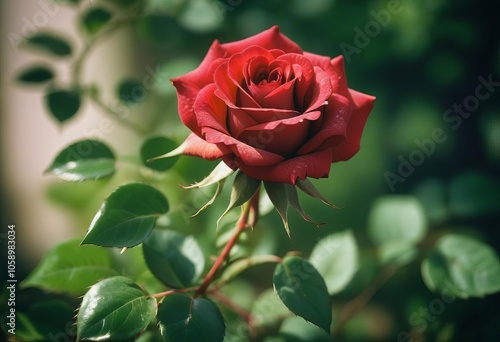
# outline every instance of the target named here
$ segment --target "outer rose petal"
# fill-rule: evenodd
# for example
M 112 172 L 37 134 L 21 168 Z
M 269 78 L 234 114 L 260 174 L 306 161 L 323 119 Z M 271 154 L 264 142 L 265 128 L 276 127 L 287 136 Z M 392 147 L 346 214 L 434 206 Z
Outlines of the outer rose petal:
M 219 97 L 215 96 L 216 85 L 212 83 L 201 90 L 197 96 L 193 106 L 197 121 L 197 125 L 201 128 L 206 127 L 210 127 L 228 134 L 227 127 L 227 107 L 223 101 Z
M 310 122 L 318 119 L 321 115 L 320 111 L 306 113 L 295 117 L 290 118 L 257 125 L 252 127 L 248 127 L 238 138 L 243 141 L 247 141 L 250 145 L 285 156 L 290 156 L 290 154 L 295 153 L 296 149 L 302 145 L 309 132 Z
M 355 91 L 356 90 L 349 89 L 350 96 L 352 97 L 353 109 L 351 117 L 347 130 L 346 140 L 335 146 L 331 150 L 332 162 L 343 161 L 348 160 L 357 153 L 360 148 L 360 142 L 362 133 L 367 119 L 374 105 L 375 97 Z
M 185 155 L 195 156 L 200 157 L 207 160 L 216 160 L 229 153 L 231 153 L 231 151 L 223 146 L 222 147 L 216 146 L 218 145 L 208 143 L 195 134 L 191 133 L 181 146 L 185 146 L 182 152 Z
M 193 109 L 194 100 L 201 89 L 207 85 L 213 82 L 213 75 L 216 69 L 224 60 L 222 59 L 225 53 L 218 41 L 214 41 L 206 56 L 198 67 L 194 70 L 184 75 L 171 79 L 172 84 L 174 85 L 177 91 L 178 103 L 178 109 L 181 120 L 185 125 L 195 133 L 200 134 L 200 131 L 196 123 L 196 118 Z
M 345 74 L 344 61 L 343 57 L 344 56 L 340 55 L 332 59 L 328 57 L 315 54 L 307 52 L 304 52 L 304 56 L 310 60 L 314 66 L 318 66 L 326 72 L 327 72 L 331 79 L 333 91 L 335 93 L 339 93 L 345 96 L 347 95 L 347 90 L 348 88 Z
M 278 25 L 273 27 L 254 36 L 238 41 L 230 43 L 222 44 L 222 47 L 230 54 L 234 54 L 242 51 L 246 48 L 253 45 L 257 45 L 269 50 L 274 49 L 278 49 L 282 50 L 286 53 L 295 53 L 302 54 L 302 50 L 299 46 L 284 35 L 280 33 Z
M 324 109 L 323 119 L 316 131 L 309 141 L 306 142 L 297 152 L 298 155 L 307 154 L 316 150 L 328 148 L 333 145 L 324 147 L 324 144 L 328 141 L 333 140 L 341 140 L 345 139 L 349 122 L 351 117 L 352 110 L 350 102 L 347 98 L 337 94 L 333 94 L 328 101 L 330 103 Z
M 270 166 L 265 166 L 259 167 L 246 165 L 245 163 L 238 158 L 235 159 L 236 166 L 249 176 L 261 180 L 295 185 L 297 179 L 305 179 L 306 177 L 321 178 L 326 178 L 329 174 L 331 163 L 331 155 L 329 150 L 323 150 L 303 156 L 296 157 Z
M 221 132 L 208 127 L 202 128 L 207 142 L 230 149 L 232 152 L 248 165 L 257 166 L 273 165 L 284 160 L 284 157 L 274 153 L 256 148 L 240 141 L 232 137 Z

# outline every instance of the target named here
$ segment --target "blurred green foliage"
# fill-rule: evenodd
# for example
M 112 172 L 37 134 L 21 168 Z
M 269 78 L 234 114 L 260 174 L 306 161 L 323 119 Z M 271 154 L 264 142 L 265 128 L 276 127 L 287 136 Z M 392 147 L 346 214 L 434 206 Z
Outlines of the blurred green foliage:
M 145 127 L 146 133 L 138 142 L 130 163 L 117 169 L 114 178 L 87 185 L 54 183 L 47 190 L 47 198 L 74 213 L 76 223 L 85 233 L 104 196 L 123 182 L 135 180 L 153 183 L 167 195 L 171 208 L 169 215 L 159 220 L 161 225 L 196 237 L 205 255 L 216 254 L 215 239 L 233 226 L 234 217 L 227 215 L 216 233 L 215 222 L 227 206 L 228 188 L 208 210 L 193 218 L 189 218 L 212 197 L 211 191 L 179 189 L 178 184 L 188 185 L 205 177 L 217 164 L 184 156 L 164 174 L 140 164 L 151 156 L 139 148 L 148 136 L 164 136 L 181 143 L 188 133 L 177 115 L 175 90 L 168 80 L 196 68 L 214 39 L 227 42 L 241 39 L 276 25 L 306 51 L 333 57 L 344 53 L 349 87 L 378 97 L 366 126 L 359 153 L 350 161 L 332 165 L 330 178 L 315 181 L 325 197 L 341 208 L 333 210 L 306 196 L 301 196 L 303 207 L 311 217 L 328 224 L 320 228 L 303 221 L 297 213 L 290 212 L 290 240 L 276 212 L 266 215 L 238 247 L 254 254 L 285 253 L 292 248 L 307 256 L 320 237 L 350 229 L 358 242 L 360 250 L 358 272 L 349 286 L 334 296 L 334 307 L 344 305 L 375 279 L 380 266 L 374 255 L 378 253 L 383 262 L 399 264 L 402 268 L 340 332 L 344 340 L 437 340 L 494 340 L 500 338 L 497 330 L 499 294 L 492 295 L 486 300 L 454 300 L 449 302 L 427 289 L 421 277 L 414 245 L 433 256 L 432 247 L 442 234 L 449 232 L 476 237 L 496 249 L 500 250 L 500 110 L 497 84 L 491 81 L 488 87 L 483 80 L 500 80 L 497 29 L 493 16 L 493 1 L 481 0 L 477 2 L 436 0 L 392 1 L 370 0 L 352 2 L 337 0 L 292 1 L 202 0 L 93 0 L 92 6 L 81 0 L 75 10 L 82 10 L 83 26 L 87 34 L 113 39 L 112 32 L 106 33 L 106 25 L 116 18 L 133 18 L 124 25 L 133 28 L 130 36 L 134 65 L 121 73 L 125 82 L 116 86 L 119 99 L 130 105 L 131 121 Z M 374 242 L 385 241 L 388 228 L 377 226 L 381 222 L 397 233 L 397 224 L 409 219 L 404 210 L 415 212 L 409 226 L 416 228 L 408 246 L 388 241 L 378 250 Z M 62 57 L 71 53 L 73 44 L 39 34 L 28 43 Z M 265 266 L 245 272 L 244 278 L 252 279 L 255 293 L 271 286 L 273 268 Z M 69 110 L 57 110 L 56 117 L 61 122 L 75 115 L 80 100 L 77 93 L 61 90 L 48 99 L 50 107 L 59 106 L 62 94 L 77 103 Z M 321 332 L 287 318 L 275 340 L 285 341 L 291 330 L 312 329 L 309 336 L 325 339 Z M 373 224 L 372 204 L 386 205 L 393 200 L 400 204 L 397 217 L 378 212 L 382 218 Z M 437 299 L 445 304 L 442 311 L 433 306 Z M 442 139 L 435 139 L 435 129 L 443 130 Z M 393 195 L 415 195 L 420 204 L 412 197 Z M 373 241 L 367 234 L 370 225 Z M 92 86 L 100 87 L 97 78 Z M 308 338 L 295 336 L 301 342 Z M 119 53 L 108 58 L 120 58 Z M 431 312 L 427 317 L 422 310 Z

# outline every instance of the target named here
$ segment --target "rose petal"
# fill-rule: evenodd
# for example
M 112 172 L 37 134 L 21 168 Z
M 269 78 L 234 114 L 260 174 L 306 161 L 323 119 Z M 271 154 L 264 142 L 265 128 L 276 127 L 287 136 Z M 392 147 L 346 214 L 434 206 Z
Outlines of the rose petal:
M 265 129 L 274 129 L 280 126 L 285 125 L 289 126 L 304 122 L 305 121 L 314 121 L 318 119 L 321 115 L 321 111 L 314 111 L 288 118 L 275 120 L 265 123 L 259 124 L 255 126 L 251 127 L 247 127 L 246 130 L 253 131 L 257 131 Z
M 281 156 L 271 152 L 262 150 L 249 145 L 221 132 L 209 127 L 204 127 L 202 131 L 207 142 L 221 146 L 221 144 L 226 146 L 247 165 L 258 166 L 270 165 L 275 164 L 285 159 Z
M 243 115 L 247 115 L 257 123 L 264 123 L 284 119 L 294 117 L 300 115 L 300 113 L 294 110 L 284 110 L 273 108 L 245 108 L 247 107 L 240 108 L 232 106 L 229 106 L 230 110 L 230 115 Z
M 329 150 L 322 150 L 314 153 L 285 160 L 274 165 L 257 167 L 259 166 L 250 166 L 236 156 L 235 161 L 236 166 L 249 176 L 254 178 L 272 182 L 287 183 L 294 185 L 298 179 L 305 179 L 306 177 L 321 178 L 328 177 L 331 164 L 331 155 Z
M 220 65 L 216 70 L 214 74 L 214 81 L 217 87 L 215 94 L 224 101 L 226 105 L 230 106 L 261 107 L 245 90 L 238 86 L 228 77 L 227 72 L 227 62 Z
M 316 110 L 320 107 L 325 105 L 327 100 L 332 94 L 332 89 L 330 76 L 319 68 L 315 66 L 315 80 L 311 86 L 312 90 L 309 103 L 307 107 L 306 111 L 311 111 Z
M 324 56 L 319 55 L 307 52 L 304 52 L 304 56 L 305 56 L 311 61 L 314 66 L 320 67 L 323 71 L 327 72 L 331 79 L 332 89 L 333 93 L 339 93 L 345 96 L 347 95 L 347 83 L 345 75 L 343 55 L 338 56 L 331 60 L 330 57 Z
M 252 107 L 260 107 L 250 94 L 246 85 L 247 81 L 245 78 L 245 71 L 247 70 L 248 64 L 252 59 L 259 58 L 259 60 L 267 60 L 269 63 L 276 59 L 275 54 L 258 46 L 251 46 L 229 58 L 226 70 L 225 81 L 228 82 L 229 80 L 233 82 L 235 86 L 239 89 L 238 98 L 241 101 L 237 104 L 235 96 L 231 99 L 233 103 L 239 106 Z
M 260 106 L 263 108 L 270 108 L 286 110 L 291 110 L 295 109 L 294 100 L 294 90 L 295 80 L 286 83 L 276 89 L 263 98 L 260 102 Z
M 280 33 L 278 26 L 274 26 L 269 29 L 251 37 L 238 41 L 230 43 L 223 44 L 222 46 L 228 53 L 233 54 L 237 53 L 241 51 L 250 46 L 255 45 L 262 47 L 269 50 L 272 49 L 278 49 L 282 50 L 287 53 L 302 53 L 302 50 L 299 46 L 284 35 Z
M 229 108 L 228 119 L 229 130 L 232 136 L 237 138 L 244 129 L 248 127 L 253 126 L 258 123 L 243 110 L 235 108 Z
M 214 144 L 211 144 L 205 141 L 192 132 L 182 144 L 184 146 L 183 153 L 185 155 L 195 156 L 200 157 L 207 160 L 215 160 L 220 158 L 224 155 L 231 153 L 229 149 L 224 146 L 220 147 Z
M 375 97 L 355 91 L 356 90 L 349 89 L 349 93 L 351 98 L 350 100 L 353 105 L 353 108 L 347 131 L 346 139 L 341 143 L 333 147 L 331 151 L 332 155 L 332 161 L 334 162 L 348 160 L 357 153 L 360 147 L 360 142 L 362 133 L 367 119 L 373 107 Z
M 308 136 L 309 130 L 310 122 L 316 120 L 321 116 L 321 112 L 317 111 L 308 113 L 295 117 L 282 120 L 273 121 L 268 123 L 261 124 L 248 128 L 237 138 L 242 141 L 248 142 L 249 145 L 285 156 L 286 157 L 292 155 Z
M 202 89 L 197 96 L 193 107 L 196 114 L 197 124 L 199 128 L 210 127 L 225 133 L 228 134 L 226 122 L 227 122 L 227 107 L 223 101 L 218 97 L 214 95 L 217 88 L 215 84 L 210 84 Z
M 324 109 L 323 119 L 318 130 L 297 152 L 298 155 L 307 154 L 319 149 L 320 145 L 322 150 L 323 149 L 333 146 L 333 144 L 345 139 L 347 133 L 347 129 L 351 116 L 351 105 L 348 99 L 338 94 L 333 94 L 328 101 L 330 103 Z M 332 145 L 329 146 L 325 145 L 328 139 Z
M 263 107 L 270 107 L 270 106 L 262 104 L 262 100 L 273 96 L 272 93 L 279 92 L 277 89 L 285 86 L 291 80 L 292 70 L 290 63 L 282 60 L 274 60 L 270 62 L 262 58 L 255 58 L 248 62 L 248 66 L 244 71 L 244 76 L 247 88 L 256 102 L 257 102 Z M 289 105 L 287 109 L 291 109 L 293 107 Z M 288 97 L 293 98 L 293 93 Z M 264 80 L 259 78 L 265 76 Z
M 296 81 L 295 88 L 295 97 L 299 103 L 298 102 L 299 108 L 295 108 L 300 111 L 305 111 L 305 107 L 309 103 L 310 97 L 311 85 L 315 78 L 313 65 L 311 63 L 307 58 L 300 54 L 285 54 L 285 55 L 278 57 L 277 60 L 281 60 L 288 61 L 292 66 L 292 67 Z
M 196 97 L 200 89 L 213 82 L 213 75 L 218 66 L 224 62 L 222 58 L 213 60 L 214 56 L 219 55 L 220 51 L 219 46 L 217 41 L 215 41 L 205 58 L 198 68 L 191 72 L 182 76 L 171 79 L 172 84 L 174 85 L 177 91 L 178 105 L 178 109 L 181 120 L 189 129 L 196 133 L 200 133 L 196 118 L 193 109 L 193 105 Z

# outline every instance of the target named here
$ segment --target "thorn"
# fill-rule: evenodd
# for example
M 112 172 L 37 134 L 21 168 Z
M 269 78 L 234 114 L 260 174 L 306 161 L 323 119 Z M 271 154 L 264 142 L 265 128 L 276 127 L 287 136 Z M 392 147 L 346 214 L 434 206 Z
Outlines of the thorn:
M 123 247 L 120 252 L 120 254 L 122 254 L 129 248 L 127 247 Z

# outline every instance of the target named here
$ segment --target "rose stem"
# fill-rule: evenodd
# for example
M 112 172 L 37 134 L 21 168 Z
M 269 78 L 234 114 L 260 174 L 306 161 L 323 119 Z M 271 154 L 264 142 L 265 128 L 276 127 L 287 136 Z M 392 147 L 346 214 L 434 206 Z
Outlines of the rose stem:
M 356 297 L 348 303 L 341 312 L 339 320 L 336 327 L 334 329 L 333 335 L 335 336 L 341 333 L 344 325 L 357 313 L 366 305 L 380 288 L 395 275 L 399 268 L 392 265 L 386 265 L 381 271 L 363 291 Z
M 247 226 L 247 222 L 249 214 L 250 208 L 251 207 L 249 202 L 247 202 L 242 205 L 242 212 L 240 218 L 238 222 L 235 230 L 233 234 L 218 257 L 206 276 L 202 284 L 195 295 L 198 296 L 204 294 L 206 290 L 212 281 L 214 276 L 230 253 L 231 250 L 237 241 L 240 235 L 244 230 Z
M 241 307 L 232 301 L 232 300 L 225 296 L 217 290 L 215 291 L 209 291 L 209 293 L 221 303 L 236 313 L 243 319 L 244 319 L 250 328 L 252 327 L 252 321 L 253 319 L 251 313 L 245 309 Z

